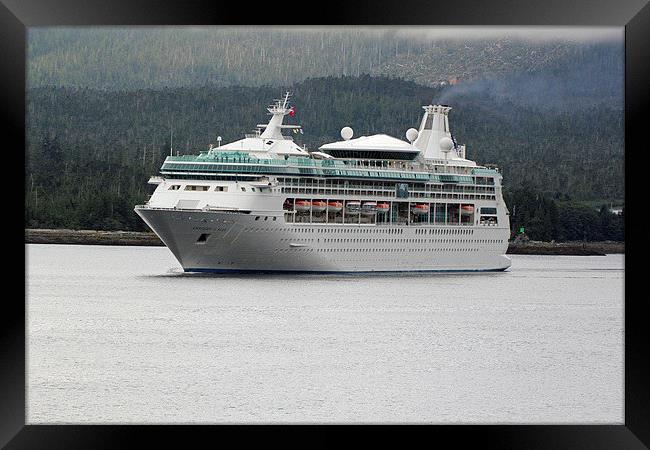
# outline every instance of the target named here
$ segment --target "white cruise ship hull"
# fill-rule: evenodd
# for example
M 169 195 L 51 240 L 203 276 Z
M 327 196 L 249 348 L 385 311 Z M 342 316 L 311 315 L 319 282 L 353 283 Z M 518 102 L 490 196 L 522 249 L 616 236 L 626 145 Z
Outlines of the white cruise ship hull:
M 408 272 L 503 271 L 511 265 L 510 259 L 506 255 L 509 228 L 491 226 L 439 226 L 424 224 L 420 226 L 342 224 L 285 223 L 283 211 L 258 215 L 254 212 L 242 212 L 222 210 L 186 210 L 171 208 L 158 208 L 145 205 L 134 208 L 136 212 L 161 239 L 174 255 L 186 272 Z

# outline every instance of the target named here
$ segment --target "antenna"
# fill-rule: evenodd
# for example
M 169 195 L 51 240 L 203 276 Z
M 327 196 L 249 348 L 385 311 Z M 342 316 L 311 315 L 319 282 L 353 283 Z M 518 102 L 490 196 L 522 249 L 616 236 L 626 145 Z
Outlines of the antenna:
M 170 120 L 170 156 L 173 156 L 173 113 Z
M 286 92 L 283 98 L 274 100 L 274 103 L 268 106 L 267 111 L 272 115 L 280 113 L 283 114 L 287 114 L 288 112 L 287 108 L 291 94 L 288 90 Z
M 287 91 L 286 92 L 282 108 L 285 109 L 288 103 L 290 95 L 290 93 L 291 92 Z

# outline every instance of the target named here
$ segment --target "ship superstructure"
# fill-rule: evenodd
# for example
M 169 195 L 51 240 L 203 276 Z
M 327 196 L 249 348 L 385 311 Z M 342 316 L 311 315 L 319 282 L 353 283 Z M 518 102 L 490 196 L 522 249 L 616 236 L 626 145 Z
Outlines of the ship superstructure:
M 510 259 L 505 255 L 510 232 L 508 212 L 501 191 L 502 176 L 497 169 L 480 166 L 466 158 L 465 146 L 457 145 L 449 129 L 448 115 L 451 108 L 443 105 L 426 105 L 419 129 L 409 129 L 406 134 L 408 142 L 382 134 L 352 138 L 353 130 L 346 126 L 341 132 L 342 140 L 324 145 L 312 153 L 281 133 L 283 129 L 302 130 L 298 125 L 283 125 L 284 116 L 293 114 L 288 93 L 268 108 L 271 120 L 243 139 L 193 155 L 167 156 L 158 175 L 149 182 L 158 185 L 147 203 L 134 209 L 171 251 L 186 271 L 392 272 L 397 271 L 487 271 L 504 270 L 510 266 Z

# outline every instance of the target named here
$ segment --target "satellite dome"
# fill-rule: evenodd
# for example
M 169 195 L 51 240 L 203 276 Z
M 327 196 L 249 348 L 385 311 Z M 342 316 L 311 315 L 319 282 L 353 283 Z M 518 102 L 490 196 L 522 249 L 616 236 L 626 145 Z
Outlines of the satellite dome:
M 449 152 L 454 146 L 454 144 L 452 140 L 448 137 L 444 137 L 440 139 L 439 143 L 440 147 L 443 152 Z
M 342 138 L 347 141 L 348 140 L 352 138 L 353 134 L 353 129 L 349 127 L 346 127 L 342 128 L 340 133 Z
M 414 141 L 417 139 L 419 133 L 418 132 L 415 128 L 411 128 L 406 131 L 406 137 L 408 141 L 412 143 Z

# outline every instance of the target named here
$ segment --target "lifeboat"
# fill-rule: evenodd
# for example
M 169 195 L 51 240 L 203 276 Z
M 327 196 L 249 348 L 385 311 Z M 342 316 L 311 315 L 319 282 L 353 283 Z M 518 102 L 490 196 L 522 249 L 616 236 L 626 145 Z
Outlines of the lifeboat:
M 359 213 L 361 207 L 361 203 L 358 201 L 348 201 L 346 204 L 346 210 L 350 213 Z
M 373 215 L 376 213 L 377 209 L 377 203 L 375 202 L 364 202 L 361 208 L 361 213 L 365 215 Z
M 327 208 L 327 204 L 325 201 L 321 200 L 313 200 L 311 204 L 312 206 L 312 211 L 315 212 L 323 212 Z
M 461 208 L 461 213 L 464 214 L 472 214 L 474 211 L 474 206 L 472 205 L 462 205 Z
M 378 203 L 376 207 L 378 212 L 383 213 L 385 213 L 389 211 L 390 207 L 391 206 L 387 203 Z
M 309 211 L 311 206 L 311 202 L 307 200 L 296 200 L 295 203 L 295 210 L 299 212 L 307 212 Z
M 425 214 L 429 213 L 429 205 L 425 204 L 415 204 L 411 209 L 414 214 L 419 214 L 417 215 Z
M 329 212 L 337 213 L 343 210 L 343 203 L 339 201 L 330 201 L 326 204 Z

